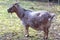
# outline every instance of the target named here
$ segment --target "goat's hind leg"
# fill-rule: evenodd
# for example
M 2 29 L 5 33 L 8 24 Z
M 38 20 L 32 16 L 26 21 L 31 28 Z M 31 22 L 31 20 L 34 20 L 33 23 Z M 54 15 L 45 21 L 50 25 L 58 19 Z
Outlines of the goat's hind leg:
M 49 30 L 48 29 L 50 28 L 44 28 L 44 40 L 48 40 L 48 34 Z

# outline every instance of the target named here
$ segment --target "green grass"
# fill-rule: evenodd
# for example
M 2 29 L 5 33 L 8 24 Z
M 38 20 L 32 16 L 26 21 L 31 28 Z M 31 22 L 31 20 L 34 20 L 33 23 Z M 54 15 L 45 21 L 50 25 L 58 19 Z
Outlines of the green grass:
M 5 40 L 10 40 L 8 39 L 15 40 L 22 40 L 26 39 L 24 36 L 24 29 L 23 25 L 22 25 L 20 20 L 16 15 L 14 12 L 12 15 L 7 12 L 7 10 L 11 5 L 12 4 L 16 2 L 13 0 L 14 1 L 10 0 L 0 0 L 0 39 Z M 58 4 L 54 5 L 48 7 L 48 3 L 40 2 L 33 1 L 35 2 L 27 1 L 21 1 L 19 2 L 20 4 L 23 8 L 37 11 L 40 10 L 47 10 L 55 13 L 56 14 L 56 18 L 53 23 L 52 27 L 57 27 L 56 31 L 59 31 L 60 33 L 59 29 L 60 31 L 59 27 L 60 29 L 60 6 L 56 5 Z M 35 37 L 29 38 L 27 39 L 32 40 L 38 40 L 42 39 L 42 37 L 38 38 L 38 36 L 36 36 L 37 33 L 38 32 L 30 28 L 29 32 L 30 34 L 31 35 Z M 50 35 L 49 38 L 49 39 L 53 40 L 55 36 L 51 36 L 54 34 L 48 34 Z M 49 31 L 52 32 L 53 30 L 52 31 L 53 28 Z M 34 9 L 31 9 L 32 6 Z M 41 35 L 43 36 L 42 32 Z M 54 32 L 55 32 L 55 31 L 54 30 Z

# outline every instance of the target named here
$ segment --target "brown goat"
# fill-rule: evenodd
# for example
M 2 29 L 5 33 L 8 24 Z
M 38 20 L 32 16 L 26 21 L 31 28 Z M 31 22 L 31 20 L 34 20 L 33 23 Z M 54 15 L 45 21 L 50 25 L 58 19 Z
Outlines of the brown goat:
M 51 25 L 52 20 L 55 15 L 54 14 L 47 11 L 38 11 L 34 12 L 36 11 L 27 10 L 21 7 L 21 5 L 20 7 L 18 3 L 14 3 L 16 4 L 12 4 L 14 5 L 8 9 L 8 12 L 11 13 L 15 12 L 19 18 L 20 18 L 22 22 L 25 27 L 25 36 L 29 37 L 27 36 L 29 36 L 29 32 L 28 31 L 29 27 L 30 27 L 36 30 L 40 30 L 44 31 L 44 40 L 48 40 L 48 35 L 49 29 Z

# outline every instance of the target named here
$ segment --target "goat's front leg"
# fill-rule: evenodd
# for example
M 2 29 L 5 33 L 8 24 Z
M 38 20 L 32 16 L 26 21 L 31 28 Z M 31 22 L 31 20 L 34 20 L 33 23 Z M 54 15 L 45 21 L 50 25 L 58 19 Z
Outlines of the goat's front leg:
M 49 30 L 48 29 L 50 28 L 44 28 L 44 40 L 48 40 L 48 34 Z
M 29 26 L 25 26 L 25 31 L 24 29 L 25 33 L 25 37 L 29 37 Z

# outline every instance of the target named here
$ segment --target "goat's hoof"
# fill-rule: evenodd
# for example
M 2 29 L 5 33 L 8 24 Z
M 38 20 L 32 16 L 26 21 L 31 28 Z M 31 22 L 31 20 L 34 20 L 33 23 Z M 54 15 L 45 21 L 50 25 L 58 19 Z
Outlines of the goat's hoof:
M 25 35 L 25 37 L 29 37 L 29 35 Z
M 44 38 L 44 40 L 48 40 L 48 38 Z
M 30 37 L 31 38 L 35 36 L 33 36 L 25 35 L 25 37 Z

